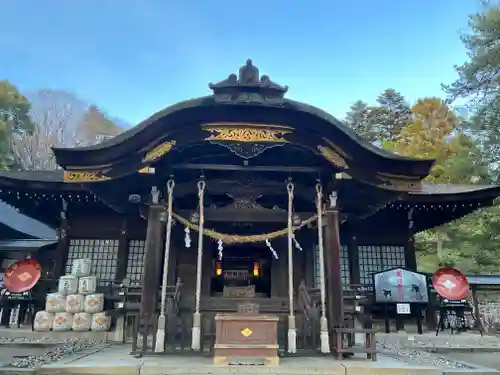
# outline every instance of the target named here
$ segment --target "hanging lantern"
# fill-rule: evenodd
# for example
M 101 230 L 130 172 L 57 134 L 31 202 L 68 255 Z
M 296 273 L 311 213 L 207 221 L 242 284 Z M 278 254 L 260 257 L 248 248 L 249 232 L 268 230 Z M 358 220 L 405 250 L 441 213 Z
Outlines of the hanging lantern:
M 292 225 L 295 227 L 299 226 L 302 222 L 302 221 L 299 215 L 295 213 L 292 216 Z
M 259 275 L 259 263 L 257 262 L 256 261 L 253 265 L 253 275 L 254 277 L 258 277 Z
M 222 268 L 222 266 L 220 262 L 217 262 L 216 265 L 215 270 L 216 276 L 221 276 L 223 271 Z

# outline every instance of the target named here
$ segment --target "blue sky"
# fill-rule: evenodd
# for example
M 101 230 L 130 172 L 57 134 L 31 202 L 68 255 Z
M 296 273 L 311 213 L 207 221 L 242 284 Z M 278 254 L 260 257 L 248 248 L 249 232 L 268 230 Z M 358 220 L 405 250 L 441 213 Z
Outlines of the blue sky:
M 112 116 L 116 116 L 134 124 L 163 108 L 178 101 L 209 93 L 208 83 L 226 78 L 229 73 L 235 72 L 250 56 L 263 74 L 269 74 L 272 80 L 290 87 L 288 97 L 318 106 L 342 118 L 351 104 L 359 99 L 372 103 L 381 91 L 390 87 L 402 92 L 410 101 L 427 96 L 442 96 L 440 84 L 455 79 L 454 65 L 464 61 L 467 55 L 459 38 L 459 31 L 466 28 L 469 14 L 479 6 L 475 0 L 422 0 L 418 1 L 376 0 L 250 0 L 244 1 L 212 0 L 72 0 L 16 1 L 0 0 L 0 79 L 8 79 L 25 92 L 43 88 L 65 89 L 99 105 Z

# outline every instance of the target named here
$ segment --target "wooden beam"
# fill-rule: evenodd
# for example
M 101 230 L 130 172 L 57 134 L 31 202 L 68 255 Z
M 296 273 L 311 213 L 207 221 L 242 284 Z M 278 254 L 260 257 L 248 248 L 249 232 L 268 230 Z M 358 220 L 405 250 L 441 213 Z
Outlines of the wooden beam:
M 327 170 L 323 168 L 313 167 L 278 166 L 249 166 L 235 165 L 213 164 L 198 164 L 186 163 L 172 166 L 171 168 L 175 170 L 180 170 L 184 169 L 193 170 L 215 170 L 236 171 L 240 171 L 267 172 L 281 172 L 288 173 L 292 172 L 299 173 L 318 173 Z
M 219 222 L 249 222 L 272 223 L 272 222 L 279 223 L 286 223 L 288 219 L 288 215 L 287 212 L 282 212 L 278 211 L 274 212 L 270 209 L 264 211 L 248 209 L 221 209 L 205 208 L 204 213 L 206 221 Z M 181 210 L 176 212 L 184 218 L 189 219 L 194 211 Z M 306 213 L 297 213 L 302 220 L 306 220 L 315 214 L 313 213 Z
M 269 195 L 287 194 L 285 183 L 281 183 L 269 180 L 259 181 L 246 185 L 242 184 L 237 180 L 220 180 L 212 179 L 206 181 L 207 185 L 206 189 L 208 194 L 217 195 L 233 194 L 238 195 L 264 196 Z M 196 181 L 186 182 L 176 185 L 174 192 L 175 197 L 180 197 L 191 194 L 197 194 L 197 188 Z M 295 183 L 294 194 L 302 199 L 313 201 L 316 193 L 313 187 Z

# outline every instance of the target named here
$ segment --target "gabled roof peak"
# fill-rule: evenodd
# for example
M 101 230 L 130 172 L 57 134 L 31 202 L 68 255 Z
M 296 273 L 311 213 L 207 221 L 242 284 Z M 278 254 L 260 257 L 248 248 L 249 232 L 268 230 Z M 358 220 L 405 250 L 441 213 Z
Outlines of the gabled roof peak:
M 248 103 L 256 102 L 260 103 L 264 102 L 269 104 L 278 105 L 283 103 L 284 96 L 289 87 L 280 85 L 274 82 L 266 75 L 260 76 L 259 70 L 253 63 L 251 59 L 248 59 L 245 65 L 240 68 L 238 75 L 234 74 L 230 74 L 227 79 L 214 84 L 210 82 L 209 87 L 213 92 L 215 101 L 222 103 L 233 102 L 237 103 L 250 102 Z

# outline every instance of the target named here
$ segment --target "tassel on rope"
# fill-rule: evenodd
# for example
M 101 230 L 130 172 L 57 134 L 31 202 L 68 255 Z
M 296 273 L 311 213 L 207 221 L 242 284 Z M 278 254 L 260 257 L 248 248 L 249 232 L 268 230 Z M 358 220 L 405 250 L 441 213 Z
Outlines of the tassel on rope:
M 322 219 L 323 215 L 322 202 L 323 198 L 322 187 L 320 183 L 316 183 L 316 204 L 318 220 L 317 219 L 318 235 L 318 244 L 319 266 L 321 307 L 320 330 L 320 349 L 322 353 L 329 353 L 330 351 L 329 335 L 328 330 L 328 323 L 326 315 L 326 304 L 325 281 L 324 256 L 323 233 L 323 228 Z
M 198 248 L 196 284 L 195 305 L 195 312 L 193 316 L 192 339 L 191 349 L 194 350 L 199 351 L 201 347 L 201 325 L 200 306 L 202 261 L 203 251 L 203 239 L 204 217 L 204 192 L 206 185 L 205 181 L 202 179 L 198 182 L 199 214 Z
M 158 320 L 158 326 L 156 335 L 155 352 L 164 352 L 165 338 L 165 328 L 166 324 L 165 320 L 166 300 L 168 276 L 168 269 L 170 245 L 172 222 L 173 191 L 175 184 L 174 180 L 170 179 L 167 183 L 167 216 L 165 240 L 163 272 L 161 294 L 160 314 Z
M 300 244 L 297 240 L 295 234 L 293 234 L 293 237 L 292 237 L 295 248 L 299 250 L 299 251 L 303 251 L 303 249 Z
M 185 236 L 184 240 L 185 242 L 185 246 L 186 248 L 190 248 L 191 247 L 191 243 L 190 228 L 187 226 L 185 226 L 184 233 L 185 231 Z
M 219 239 L 217 242 L 218 246 L 218 259 L 221 260 L 223 259 L 223 241 Z
M 274 248 L 273 248 L 271 243 L 269 239 L 266 239 L 265 242 L 266 245 L 270 250 L 272 254 L 275 259 L 278 259 L 278 255 Z
M 293 275 L 293 224 L 292 220 L 293 202 L 293 196 L 294 186 L 290 180 L 287 185 L 288 199 L 288 273 L 289 295 L 289 303 L 288 332 L 288 353 L 296 353 L 296 329 L 294 311 Z

